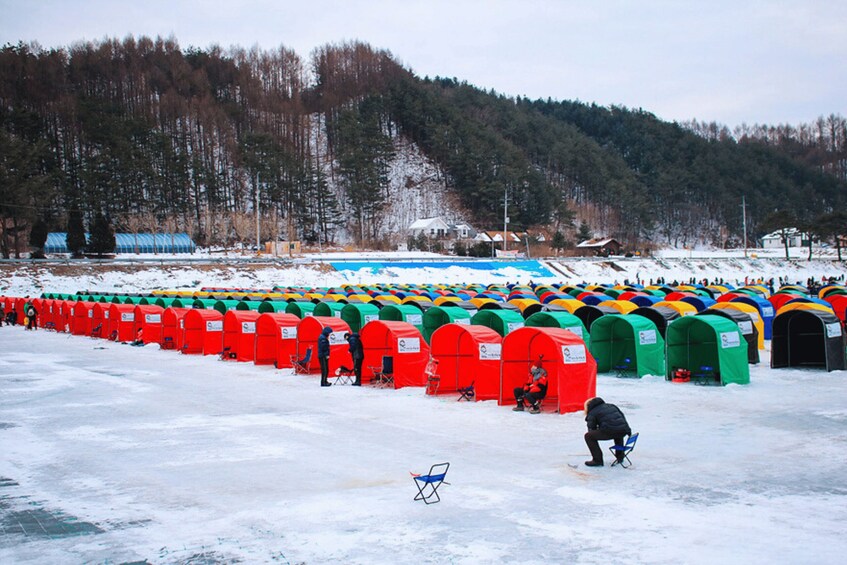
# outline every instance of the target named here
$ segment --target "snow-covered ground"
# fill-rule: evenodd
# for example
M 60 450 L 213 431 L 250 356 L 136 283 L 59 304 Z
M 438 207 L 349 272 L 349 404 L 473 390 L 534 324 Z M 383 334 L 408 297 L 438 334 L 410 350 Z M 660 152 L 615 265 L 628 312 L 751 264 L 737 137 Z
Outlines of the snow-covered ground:
M 459 403 L 454 396 L 427 398 L 421 388 L 391 390 L 349 386 L 319 387 L 316 377 L 294 375 L 288 371 L 161 351 L 154 344 L 141 349 L 94 339 L 3 326 L 0 331 L 0 563 L 481 563 L 842 563 L 847 546 L 844 530 L 847 508 L 847 373 L 769 369 L 767 351 L 747 386 L 707 387 L 669 383 L 658 377 L 623 379 L 600 375 L 597 390 L 606 400 L 620 405 L 640 438 L 632 457 L 634 468 L 586 468 L 583 414 L 515 413 L 492 402 Z M 416 490 L 409 472 L 423 472 L 443 460 L 451 463 L 441 503 L 428 506 L 412 500 Z

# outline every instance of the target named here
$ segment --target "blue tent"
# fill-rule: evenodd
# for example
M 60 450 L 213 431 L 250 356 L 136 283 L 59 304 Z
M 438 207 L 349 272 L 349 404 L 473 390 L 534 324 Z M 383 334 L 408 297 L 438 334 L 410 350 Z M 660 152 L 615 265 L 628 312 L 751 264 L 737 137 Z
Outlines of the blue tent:
M 116 243 L 115 253 L 160 253 L 164 254 L 181 253 L 192 253 L 196 250 L 196 246 L 187 233 L 177 233 L 171 234 L 167 233 L 155 234 L 141 233 L 137 234 L 127 233 L 115 233 Z M 61 232 L 48 233 L 47 241 L 44 249 L 44 253 L 69 253 L 66 242 L 67 233 Z M 85 236 L 88 241 L 91 235 L 86 232 Z

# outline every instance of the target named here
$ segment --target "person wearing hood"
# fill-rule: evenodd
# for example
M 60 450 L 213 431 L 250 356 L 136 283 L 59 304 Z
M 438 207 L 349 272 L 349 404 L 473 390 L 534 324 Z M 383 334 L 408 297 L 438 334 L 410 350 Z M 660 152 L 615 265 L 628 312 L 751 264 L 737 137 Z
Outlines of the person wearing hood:
M 527 402 L 531 405 L 529 411 L 532 414 L 537 414 L 541 411 L 539 403 L 546 395 L 548 385 L 547 376 L 547 371 L 538 364 L 532 364 L 527 380 L 524 386 L 515 388 L 514 393 L 517 405 L 512 411 L 524 411 L 524 403 Z
M 601 397 L 595 397 L 585 401 L 585 420 L 589 431 L 584 436 L 593 460 L 586 461 L 585 465 L 591 467 L 604 465 L 602 451 L 598 442 L 604 440 L 614 440 L 616 445 L 624 445 L 624 437 L 632 435 L 631 429 L 623 413 L 615 404 L 606 403 Z M 624 456 L 622 452 L 617 452 L 616 457 L 620 462 Z
M 360 336 L 356 331 L 351 333 L 346 333 L 345 336 L 349 346 L 348 348 L 353 362 L 353 370 L 356 376 L 354 386 L 361 386 L 362 378 L 362 365 L 364 358 L 364 351 Z
M 320 366 L 321 374 L 321 386 L 330 386 L 331 384 L 328 380 L 329 367 L 330 347 L 329 336 L 332 332 L 332 328 L 329 327 L 325 327 L 318 338 L 317 343 L 317 354 Z

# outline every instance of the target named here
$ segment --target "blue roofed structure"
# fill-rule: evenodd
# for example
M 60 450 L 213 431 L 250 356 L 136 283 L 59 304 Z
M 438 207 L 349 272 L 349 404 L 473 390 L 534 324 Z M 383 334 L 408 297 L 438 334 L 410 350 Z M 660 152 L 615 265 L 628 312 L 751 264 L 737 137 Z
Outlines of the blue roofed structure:
M 137 234 L 127 233 L 115 233 L 116 243 L 115 254 L 154 253 L 170 254 L 177 253 L 193 253 L 196 249 L 196 245 L 187 233 L 163 233 L 157 234 L 141 233 Z M 66 244 L 67 232 L 54 232 L 48 234 L 47 241 L 44 249 L 44 253 L 70 253 Z M 88 242 L 90 235 L 86 232 L 85 237 Z

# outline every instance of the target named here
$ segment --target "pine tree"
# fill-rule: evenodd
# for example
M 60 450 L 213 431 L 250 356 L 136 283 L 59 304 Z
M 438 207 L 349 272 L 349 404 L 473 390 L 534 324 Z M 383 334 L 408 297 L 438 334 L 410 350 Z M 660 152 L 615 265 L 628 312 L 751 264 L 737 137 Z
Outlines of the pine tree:
M 557 254 L 568 245 L 564 235 L 561 231 L 556 231 L 553 235 L 551 242 L 551 247 L 555 250 Z
M 44 258 L 44 247 L 45 247 L 48 235 L 48 227 L 46 222 L 43 217 L 39 217 L 31 229 L 29 240 L 30 246 L 34 248 L 33 252 L 31 254 L 31 258 Z
M 85 236 L 82 214 L 78 209 L 74 208 L 69 212 L 68 229 L 66 239 L 67 248 L 75 259 L 82 256 L 84 250 L 87 244 Z
M 99 255 L 114 253 L 116 246 L 116 239 L 110 222 L 108 218 L 104 216 L 102 212 L 98 212 L 90 229 L 91 237 L 88 247 L 89 252 Z
M 585 221 L 581 221 L 577 235 L 578 242 L 582 242 L 591 239 L 593 235 L 589 226 Z

